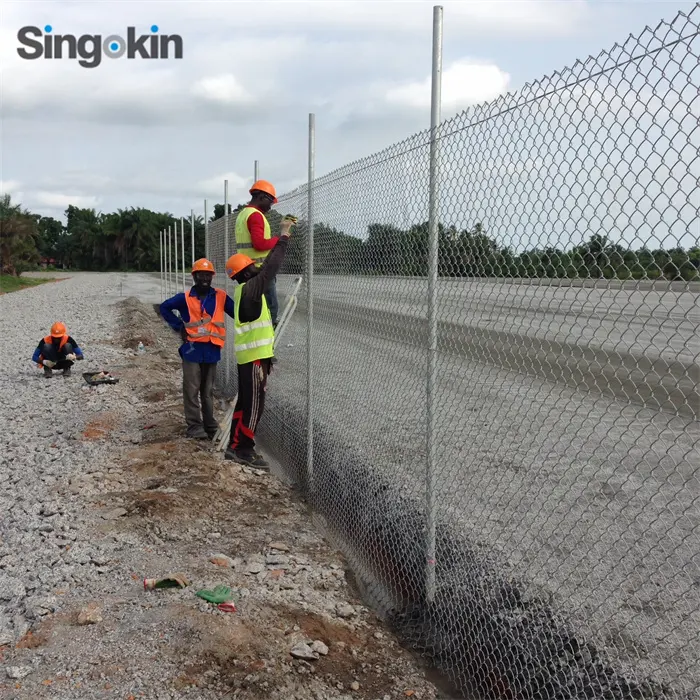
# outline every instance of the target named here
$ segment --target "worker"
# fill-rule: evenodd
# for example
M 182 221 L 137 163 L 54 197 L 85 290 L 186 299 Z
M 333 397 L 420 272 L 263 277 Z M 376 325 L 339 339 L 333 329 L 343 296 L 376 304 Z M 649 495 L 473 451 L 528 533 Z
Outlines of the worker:
M 182 361 L 184 412 L 187 438 L 212 440 L 219 427 L 214 415 L 213 388 L 217 364 L 221 358 L 221 349 L 225 343 L 225 314 L 234 319 L 234 301 L 222 290 L 211 287 L 216 268 L 210 260 L 203 258 L 194 262 L 191 271 L 193 285 L 189 291 L 177 294 L 161 303 L 159 312 L 173 330 L 179 333 L 183 342 L 178 351 Z M 175 315 L 174 310 L 179 313 L 180 319 Z
M 274 186 L 270 182 L 263 180 L 257 180 L 250 189 L 251 200 L 237 215 L 235 225 L 236 252 L 252 258 L 258 269 L 277 244 L 279 237 L 271 235 L 271 227 L 265 215 L 269 212 L 273 204 L 278 203 Z M 268 306 L 270 311 L 273 328 L 277 327 L 278 319 L 278 304 L 276 286 L 276 275 L 269 280 L 269 285 L 265 293 Z
M 291 232 L 291 227 L 297 220 L 293 217 L 286 217 L 281 222 L 280 235 L 270 254 L 259 268 L 252 258 L 242 253 L 236 253 L 226 261 L 226 274 L 237 283 L 234 290 L 235 326 L 235 341 L 234 348 L 238 372 L 238 395 L 232 419 L 230 441 L 224 458 L 259 469 L 268 470 L 270 465 L 255 449 L 255 432 L 263 413 L 267 381 L 271 368 L 274 344 L 274 331 L 271 314 L 265 294 L 283 262 Z
M 38 368 L 43 368 L 45 378 L 52 378 L 54 370 L 63 370 L 62 374 L 65 378 L 70 376 L 72 366 L 76 360 L 83 360 L 83 352 L 75 340 L 68 334 L 65 324 L 57 321 L 51 326 L 50 334 L 40 340 L 34 352 L 32 359 L 37 364 Z

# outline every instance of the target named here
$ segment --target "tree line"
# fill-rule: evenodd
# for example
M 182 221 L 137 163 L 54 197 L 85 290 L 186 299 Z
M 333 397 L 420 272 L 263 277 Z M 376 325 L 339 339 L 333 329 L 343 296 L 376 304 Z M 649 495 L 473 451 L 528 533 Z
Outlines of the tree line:
M 3 273 L 15 275 L 51 261 L 58 268 L 102 271 L 117 270 L 156 271 L 160 270 L 160 231 L 178 225 L 178 240 L 181 217 L 143 208 L 120 209 L 107 214 L 71 205 L 65 210 L 65 224 L 57 219 L 34 214 L 4 195 L 0 201 L 0 259 Z M 552 247 L 534 248 L 516 253 L 510 246 L 501 246 L 478 222 L 469 230 L 439 224 L 438 275 L 449 277 L 583 278 L 632 279 L 700 280 L 700 247 L 659 249 L 640 248 L 632 250 L 613 242 L 604 234 L 594 233 L 584 242 L 568 250 Z M 321 222 L 314 225 L 314 271 L 319 274 L 424 276 L 428 275 L 429 243 L 428 223 L 424 222 L 405 229 L 382 223 L 369 224 L 364 241 Z M 289 246 L 282 273 L 305 274 L 307 225 L 301 219 Z M 205 224 L 203 216 L 195 216 L 195 259 L 205 255 Z M 190 214 L 184 217 L 186 259 L 189 263 L 191 245 Z M 283 214 L 274 208 L 267 216 L 274 235 Z M 215 204 L 209 223 L 224 217 L 224 204 Z M 245 204 L 229 205 L 229 214 L 233 218 Z

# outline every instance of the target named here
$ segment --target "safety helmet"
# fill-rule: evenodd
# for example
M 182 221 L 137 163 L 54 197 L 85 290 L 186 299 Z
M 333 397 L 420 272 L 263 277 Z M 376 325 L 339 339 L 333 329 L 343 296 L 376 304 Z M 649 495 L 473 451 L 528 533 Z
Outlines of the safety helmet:
M 61 337 L 66 334 L 66 327 L 64 323 L 60 322 L 56 322 L 51 326 L 50 335 L 53 337 Z
M 226 273 L 230 278 L 234 278 L 240 271 L 255 263 L 251 258 L 240 252 L 229 257 L 226 263 Z
M 278 203 L 278 200 L 276 196 L 276 191 L 273 185 L 269 181 L 263 180 L 257 180 L 252 186 L 249 191 L 251 194 L 255 191 L 261 191 L 268 194 L 273 197 L 273 203 Z
M 213 274 L 215 274 L 214 264 L 206 258 L 202 258 L 194 262 L 192 269 L 192 273 L 200 271 L 205 272 L 210 272 Z

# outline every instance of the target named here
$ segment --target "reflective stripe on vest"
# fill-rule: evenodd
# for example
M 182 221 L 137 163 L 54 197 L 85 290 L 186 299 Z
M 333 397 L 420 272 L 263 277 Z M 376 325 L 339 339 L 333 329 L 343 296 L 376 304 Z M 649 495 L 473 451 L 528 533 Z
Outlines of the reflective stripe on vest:
M 224 346 L 226 332 L 225 327 L 225 317 L 224 313 L 226 294 L 223 290 L 215 289 L 216 299 L 214 314 L 211 318 L 202 308 L 202 303 L 198 297 L 186 293 L 186 301 L 190 317 L 190 321 L 184 324 L 189 342 L 211 342 L 220 347 Z
M 235 226 L 235 230 L 236 252 L 245 254 L 259 264 L 263 262 L 270 252 L 269 250 L 263 251 L 256 250 L 252 245 L 250 233 L 248 229 L 247 222 L 251 214 L 257 212 L 262 215 L 264 224 L 264 238 L 268 241 L 271 237 L 271 229 L 266 217 L 256 207 L 246 206 L 241 210 L 237 216 Z
M 268 306 L 264 295 L 262 299 L 262 310 L 260 316 L 254 321 L 242 324 L 239 320 L 239 311 L 242 292 L 245 283 L 237 286 L 234 291 L 235 323 L 234 329 L 235 339 L 234 351 L 235 351 L 237 364 L 246 364 L 258 360 L 273 357 L 274 331 Z

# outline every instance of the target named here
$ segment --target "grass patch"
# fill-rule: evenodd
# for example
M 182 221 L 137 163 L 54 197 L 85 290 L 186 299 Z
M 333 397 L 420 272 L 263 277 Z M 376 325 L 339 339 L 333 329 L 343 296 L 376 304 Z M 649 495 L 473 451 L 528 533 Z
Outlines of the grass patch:
M 59 281 L 55 278 L 37 278 L 17 277 L 10 275 L 0 275 L 0 294 L 8 293 L 35 286 L 45 283 Z

